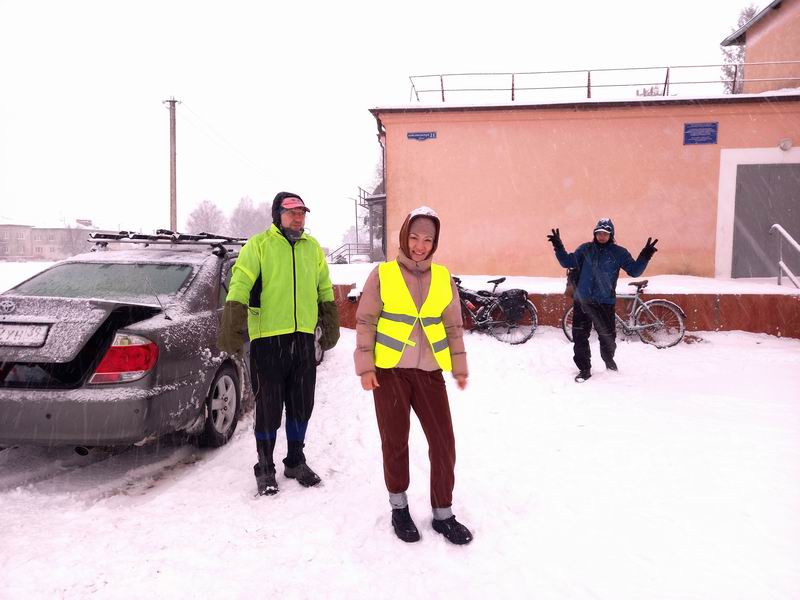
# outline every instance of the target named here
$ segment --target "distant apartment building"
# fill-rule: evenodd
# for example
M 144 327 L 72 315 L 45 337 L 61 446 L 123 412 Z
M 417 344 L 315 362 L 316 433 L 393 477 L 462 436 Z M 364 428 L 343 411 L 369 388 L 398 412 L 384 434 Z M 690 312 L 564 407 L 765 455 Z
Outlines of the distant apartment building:
M 96 230 L 91 220 L 79 219 L 70 224 L 68 223 L 61 226 L 50 225 L 46 226 L 35 226 L 7 221 L 0 221 L 0 260 L 18 261 L 31 260 L 60 260 L 87 250 L 92 246 L 86 241 L 90 232 Z

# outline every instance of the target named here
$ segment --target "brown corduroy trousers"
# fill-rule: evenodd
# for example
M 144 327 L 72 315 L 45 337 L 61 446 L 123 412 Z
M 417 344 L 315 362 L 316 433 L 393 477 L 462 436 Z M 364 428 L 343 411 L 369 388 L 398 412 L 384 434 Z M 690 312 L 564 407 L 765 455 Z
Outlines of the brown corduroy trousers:
M 430 465 L 430 495 L 432 508 L 446 508 L 451 506 L 454 483 L 454 470 L 456 457 L 454 436 L 448 398 L 442 372 L 403 368 L 384 369 L 376 368 L 376 374 L 379 386 L 373 390 L 377 419 L 382 445 L 384 475 L 387 488 L 390 493 L 403 493 L 409 486 L 409 460 L 408 445 L 410 426 L 410 409 L 416 413 L 428 442 Z

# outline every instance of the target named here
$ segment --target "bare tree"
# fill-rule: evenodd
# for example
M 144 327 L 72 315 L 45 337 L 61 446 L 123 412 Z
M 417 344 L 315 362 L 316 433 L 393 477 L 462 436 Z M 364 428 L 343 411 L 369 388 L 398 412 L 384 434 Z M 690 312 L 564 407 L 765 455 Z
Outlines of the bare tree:
M 91 242 L 88 241 L 91 230 L 65 223 L 65 228 L 61 235 L 62 239 L 62 247 L 64 251 L 69 257 L 87 251 L 91 248 Z
M 227 232 L 228 228 L 227 220 L 221 210 L 211 200 L 203 200 L 189 215 L 187 221 L 187 229 L 189 233 L 212 232 L 210 233 L 222 234 Z
M 722 47 L 724 65 L 721 67 L 722 73 L 721 79 L 723 82 L 725 93 L 737 94 L 742 92 L 743 86 L 742 81 L 744 77 L 744 71 L 743 64 L 745 60 L 745 44 Z M 731 33 L 738 31 L 758 13 L 756 5 L 750 4 L 741 10 L 739 16 L 736 26 L 731 29 Z
M 271 205 L 265 203 L 255 206 L 251 198 L 247 197 L 242 197 L 233 211 L 230 218 L 228 230 L 231 235 L 248 238 L 266 229 L 271 222 Z
M 341 243 L 343 244 L 352 243 L 356 243 L 356 226 L 350 226 L 346 231 L 342 237 Z M 361 239 L 363 240 L 363 236 Z

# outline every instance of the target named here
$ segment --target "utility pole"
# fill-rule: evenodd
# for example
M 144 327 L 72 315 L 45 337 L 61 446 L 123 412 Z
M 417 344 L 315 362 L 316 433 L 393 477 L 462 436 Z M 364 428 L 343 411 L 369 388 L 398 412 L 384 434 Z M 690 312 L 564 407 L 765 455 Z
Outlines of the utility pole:
M 168 109 L 170 113 L 170 231 L 177 231 L 177 202 L 176 179 L 176 118 L 175 105 L 180 102 L 173 97 L 168 100 L 163 101 L 164 104 L 168 104 Z

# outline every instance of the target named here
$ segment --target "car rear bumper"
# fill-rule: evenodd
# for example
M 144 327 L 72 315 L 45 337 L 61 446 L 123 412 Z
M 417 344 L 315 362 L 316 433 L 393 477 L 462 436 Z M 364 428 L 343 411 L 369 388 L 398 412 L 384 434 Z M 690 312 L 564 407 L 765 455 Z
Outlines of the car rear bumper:
M 192 388 L 186 387 L 155 393 L 151 390 L 117 387 L 90 389 L 64 390 L 33 390 L 0 388 L 0 444 L 22 443 L 53 446 L 66 445 L 119 445 L 139 442 L 149 437 L 183 429 L 197 419 L 203 401 L 192 397 Z

